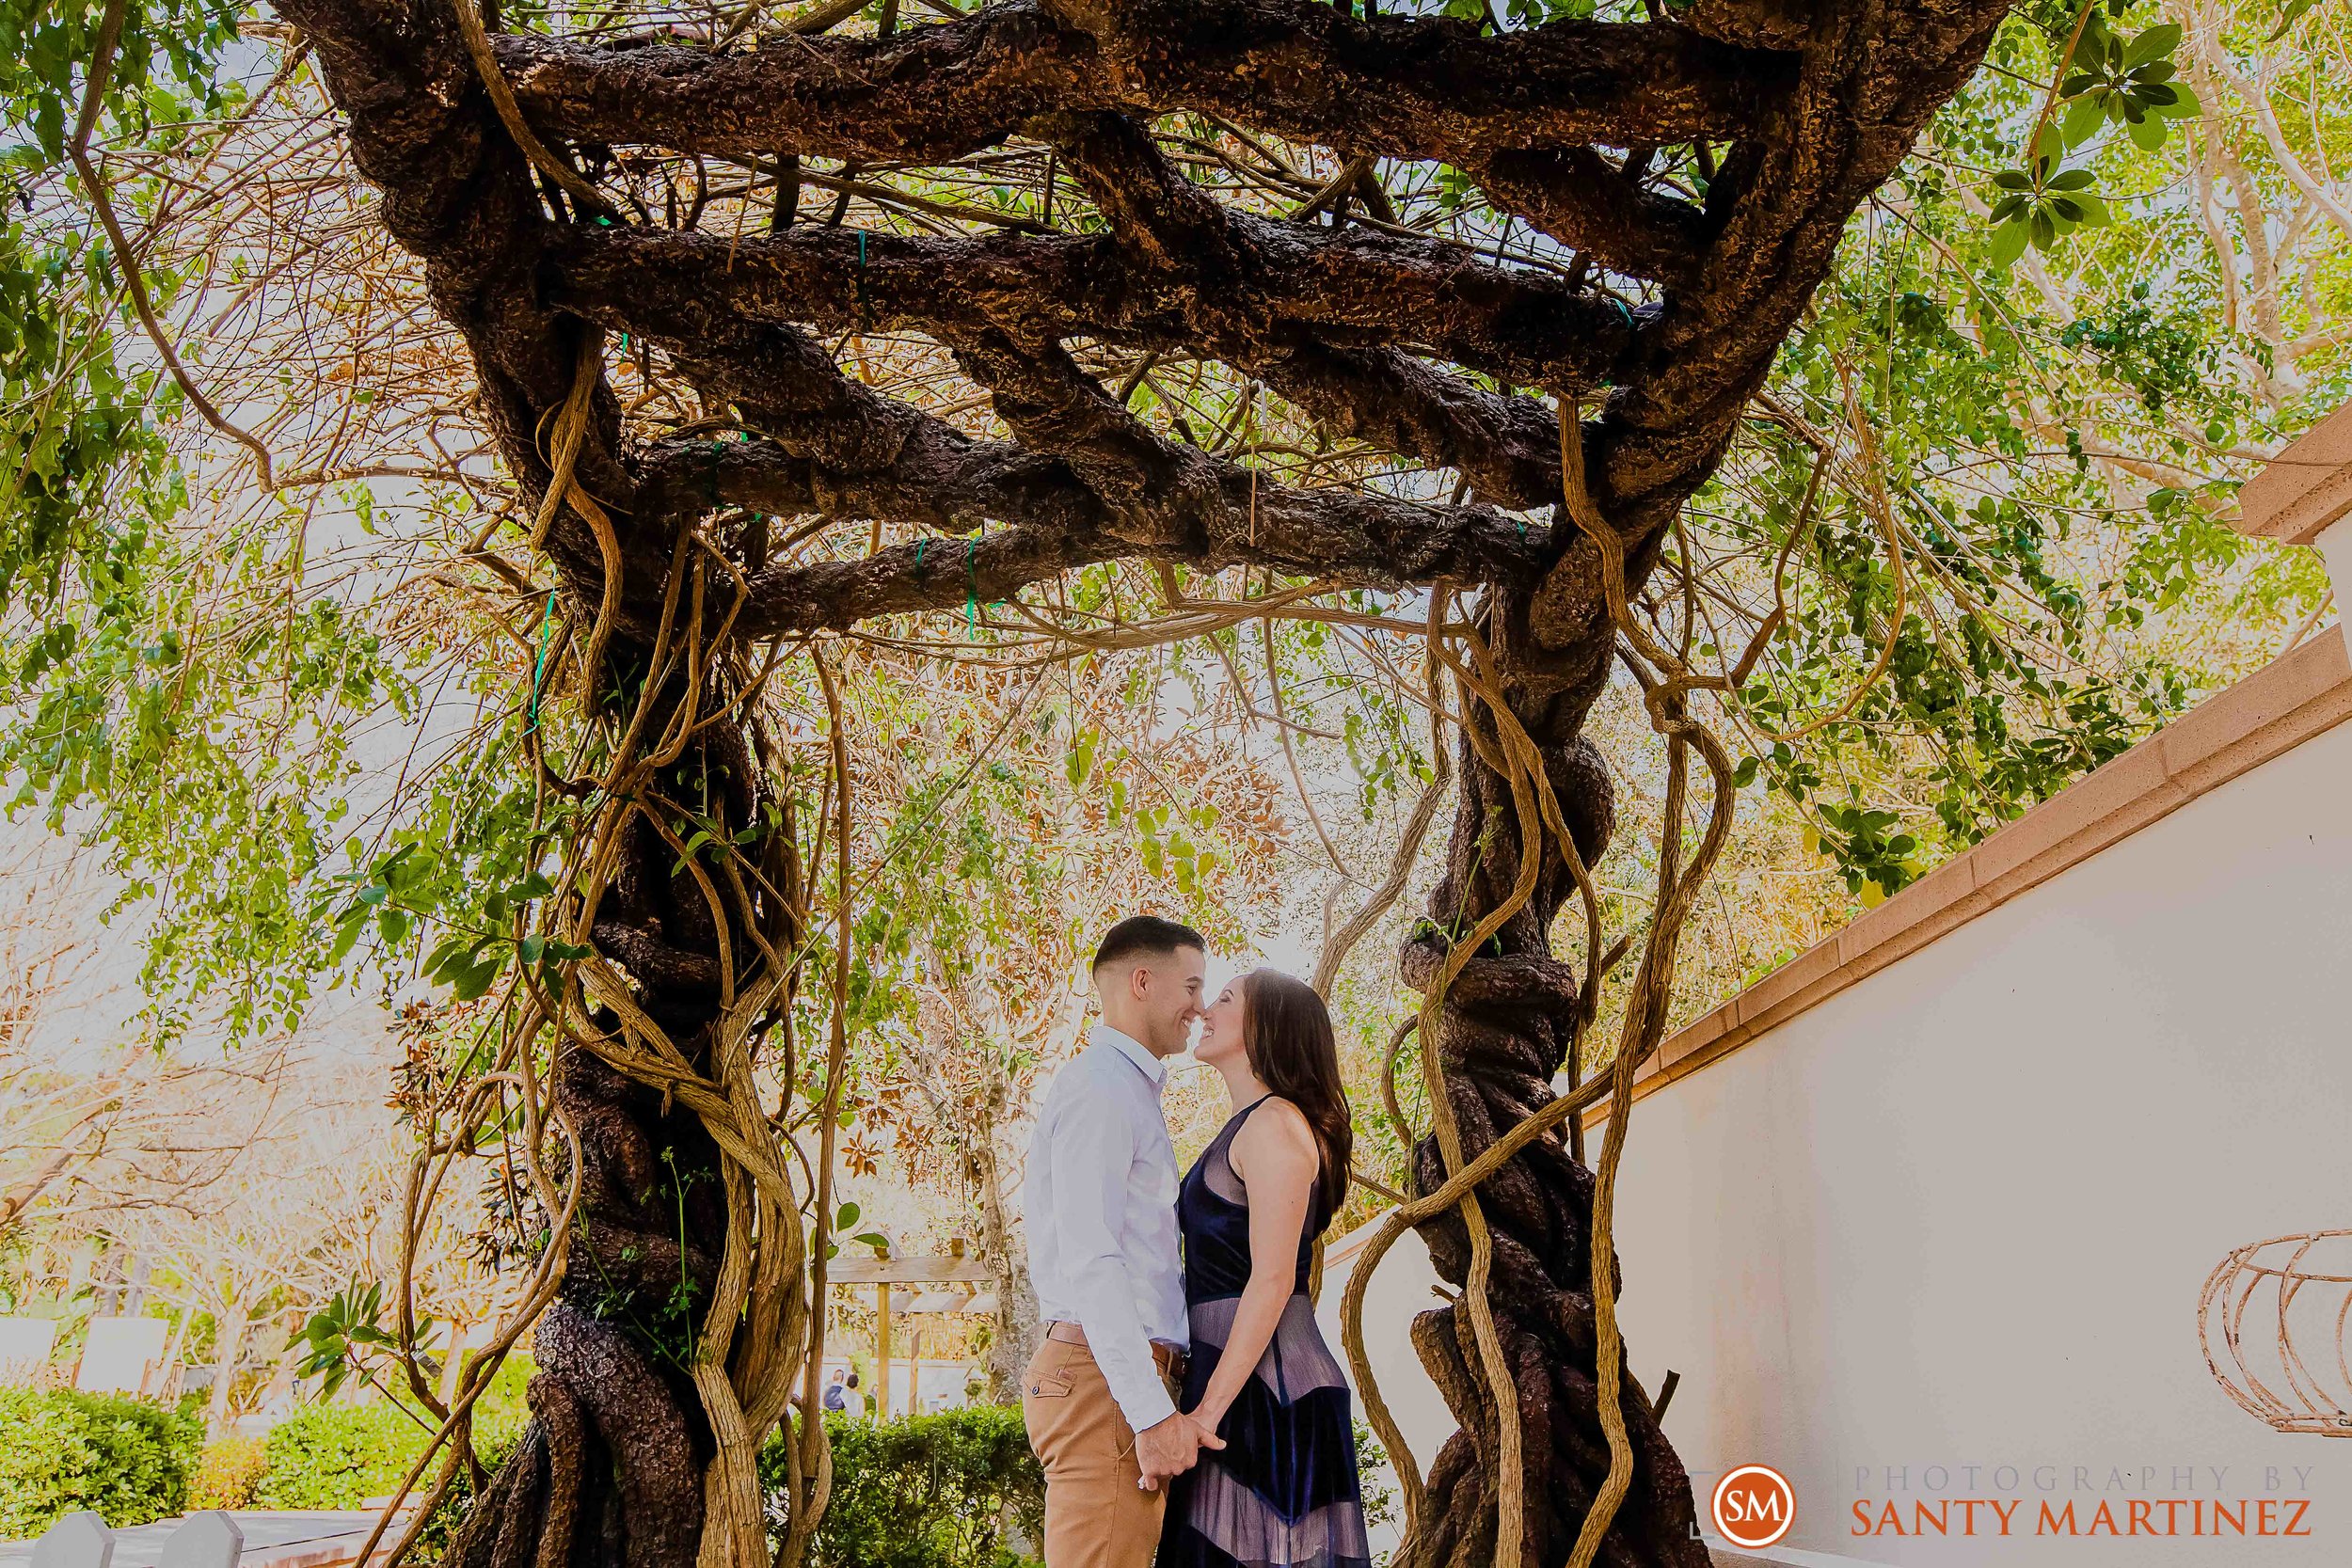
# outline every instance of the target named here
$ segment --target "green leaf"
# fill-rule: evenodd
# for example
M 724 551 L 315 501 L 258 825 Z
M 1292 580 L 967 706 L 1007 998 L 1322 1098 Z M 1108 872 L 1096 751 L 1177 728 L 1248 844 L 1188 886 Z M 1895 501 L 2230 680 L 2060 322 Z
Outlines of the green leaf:
M 2028 233 L 2025 215 L 2021 213 L 2000 226 L 1994 232 L 1990 252 L 1990 260 L 1996 268 L 2006 271 L 2020 258 L 2026 248 Z
M 2074 148 L 2083 145 L 2104 126 L 2107 118 L 2107 107 L 2102 96 L 2092 94 L 2075 98 L 2069 104 L 2061 122 L 2061 133 L 2069 147 Z
M 2288 0 L 2282 9 L 2280 19 L 2276 28 L 2269 36 L 2269 40 L 2274 41 L 2282 37 L 2306 14 L 2313 8 L 2319 0 Z
M 2137 35 L 2126 49 L 2122 63 L 2126 71 L 2162 56 L 2169 56 L 2179 45 L 2183 38 L 2183 28 L 2178 24 L 2165 23 L 2149 28 Z

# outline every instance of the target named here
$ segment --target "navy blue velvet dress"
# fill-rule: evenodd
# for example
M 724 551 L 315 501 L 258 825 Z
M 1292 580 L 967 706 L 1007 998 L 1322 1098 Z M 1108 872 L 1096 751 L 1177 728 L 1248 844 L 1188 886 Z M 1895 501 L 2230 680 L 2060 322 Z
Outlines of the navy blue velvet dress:
M 1274 1337 L 1216 1430 L 1226 1448 L 1201 1451 L 1198 1465 L 1172 1482 L 1158 1559 L 1159 1568 L 1370 1568 L 1355 1450 L 1350 1391 L 1316 1324 L 1307 1288 L 1312 1242 L 1331 1221 L 1318 1191 L 1299 1243 L 1295 1289 Z M 1234 1116 L 1192 1167 L 1180 1188 L 1178 1206 L 1192 1348 L 1182 1404 L 1196 1407 L 1216 1370 L 1251 1269 L 1247 1191 L 1227 1159 L 1232 1140 L 1261 1100 Z

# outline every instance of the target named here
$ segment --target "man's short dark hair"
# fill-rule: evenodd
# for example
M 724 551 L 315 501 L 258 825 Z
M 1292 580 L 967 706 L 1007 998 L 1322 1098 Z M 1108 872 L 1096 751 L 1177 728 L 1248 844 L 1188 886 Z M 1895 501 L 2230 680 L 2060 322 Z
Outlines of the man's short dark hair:
M 1136 915 L 1121 920 L 1110 928 L 1098 947 L 1090 967 L 1095 972 L 1110 964 L 1136 958 L 1167 956 L 1187 947 L 1206 953 L 1206 941 L 1197 930 L 1181 923 L 1152 915 Z

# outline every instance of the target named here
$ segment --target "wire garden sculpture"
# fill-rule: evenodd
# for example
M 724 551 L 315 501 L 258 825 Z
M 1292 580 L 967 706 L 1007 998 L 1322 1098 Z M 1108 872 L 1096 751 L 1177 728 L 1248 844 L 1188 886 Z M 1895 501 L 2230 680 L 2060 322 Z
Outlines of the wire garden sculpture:
M 2208 1275 L 2200 1303 L 2200 1338 L 2212 1374 L 2238 1405 L 2280 1432 L 2352 1437 L 2352 1354 L 2347 1354 L 2347 1330 L 2352 1328 L 2352 1229 L 2332 1229 L 2269 1239 L 2234 1248 Z

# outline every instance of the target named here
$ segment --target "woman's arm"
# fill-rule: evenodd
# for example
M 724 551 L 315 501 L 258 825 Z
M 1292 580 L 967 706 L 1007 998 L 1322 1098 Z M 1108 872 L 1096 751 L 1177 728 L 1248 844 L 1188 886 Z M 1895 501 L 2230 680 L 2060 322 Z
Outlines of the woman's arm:
M 1248 1188 L 1251 1271 L 1216 1370 L 1193 1416 L 1214 1432 L 1255 1369 L 1277 1330 L 1295 1286 L 1298 1248 L 1320 1164 L 1318 1148 L 1306 1117 L 1286 1101 L 1277 1099 L 1250 1117 L 1229 1148 L 1228 1159 Z

